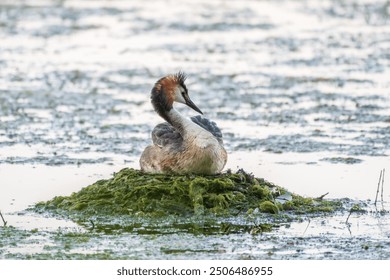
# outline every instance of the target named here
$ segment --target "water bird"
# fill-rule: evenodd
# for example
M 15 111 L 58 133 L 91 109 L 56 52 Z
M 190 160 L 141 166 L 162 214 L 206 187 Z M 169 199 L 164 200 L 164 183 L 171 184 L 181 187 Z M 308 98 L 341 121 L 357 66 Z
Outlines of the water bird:
M 166 121 L 157 125 L 152 132 L 152 140 L 153 144 L 146 147 L 141 156 L 140 161 L 141 169 L 146 172 L 157 173 L 196 174 L 215 174 L 221 172 L 227 161 L 227 153 L 223 145 L 222 134 L 216 123 L 200 115 L 187 118 L 173 107 L 174 102 L 183 103 L 197 112 L 203 115 L 202 111 L 191 101 L 185 83 L 187 76 L 182 72 L 166 76 L 158 80 L 151 91 L 151 102 L 156 113 Z

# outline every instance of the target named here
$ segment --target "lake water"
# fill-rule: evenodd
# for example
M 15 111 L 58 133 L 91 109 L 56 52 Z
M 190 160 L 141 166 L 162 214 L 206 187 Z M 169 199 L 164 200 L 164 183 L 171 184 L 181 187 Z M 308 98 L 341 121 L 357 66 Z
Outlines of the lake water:
M 65 221 L 38 221 L 14 214 L 37 202 L 49 199 L 56 195 L 68 195 L 125 167 L 139 168 L 138 159 L 145 146 L 150 143 L 150 132 L 161 120 L 152 110 L 149 94 L 154 82 L 162 76 L 182 70 L 187 73 L 189 93 L 195 104 L 221 128 L 229 157 L 226 168 L 241 168 L 302 195 L 317 197 L 327 193 L 327 198 L 375 199 L 380 170 L 385 169 L 390 175 L 390 6 L 388 1 L 370 0 L 342 1 L 188 1 L 105 1 L 0 1 L 0 210 L 11 223 L 22 229 L 41 227 L 55 229 Z M 385 216 L 379 234 L 379 243 L 390 236 L 389 221 Z M 390 181 L 386 175 L 384 185 L 384 203 L 390 202 Z M 269 255 L 256 254 L 256 242 L 240 249 L 252 252 L 256 258 Z M 190 109 L 177 105 L 178 109 L 188 116 L 195 115 Z M 191 256 L 209 258 L 212 254 Z M 291 236 L 295 237 L 293 227 L 289 228 Z M 238 254 L 224 255 L 233 258 Z

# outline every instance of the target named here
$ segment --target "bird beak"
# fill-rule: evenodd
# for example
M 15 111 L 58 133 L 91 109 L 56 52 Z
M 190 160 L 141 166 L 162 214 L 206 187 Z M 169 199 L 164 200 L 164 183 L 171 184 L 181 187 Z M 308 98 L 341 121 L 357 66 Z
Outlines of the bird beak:
M 186 96 L 185 99 L 186 103 L 185 104 L 194 110 L 203 115 L 203 112 L 192 102 L 188 96 Z

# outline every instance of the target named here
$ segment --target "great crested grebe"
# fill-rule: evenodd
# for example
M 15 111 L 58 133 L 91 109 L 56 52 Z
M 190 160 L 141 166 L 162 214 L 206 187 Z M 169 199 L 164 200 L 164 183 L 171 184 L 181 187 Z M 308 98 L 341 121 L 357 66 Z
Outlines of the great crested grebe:
M 189 119 L 185 117 L 173 108 L 173 103 L 177 102 L 185 104 L 201 114 L 203 114 L 201 110 L 190 100 L 185 82 L 186 76 L 183 72 L 161 78 L 156 82 L 151 92 L 151 102 L 155 110 L 166 122 L 157 125 L 152 132 L 152 138 L 153 144 L 146 147 L 140 158 L 140 166 L 143 171 L 155 173 L 172 173 L 215 174 L 221 171 L 225 165 L 227 160 L 227 154 L 223 146 L 222 133 L 215 123 L 199 115 Z

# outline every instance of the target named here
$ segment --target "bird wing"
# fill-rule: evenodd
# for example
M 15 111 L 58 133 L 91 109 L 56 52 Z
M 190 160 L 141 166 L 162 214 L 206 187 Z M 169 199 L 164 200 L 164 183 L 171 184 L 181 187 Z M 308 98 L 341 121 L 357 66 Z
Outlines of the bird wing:
M 152 138 L 153 144 L 154 144 L 160 147 L 169 146 L 176 149 L 182 146 L 183 139 L 180 133 L 171 125 L 167 122 L 163 123 L 159 124 L 153 129 L 152 134 Z
M 205 118 L 200 115 L 196 116 L 191 117 L 191 120 L 198 125 L 204 129 L 210 132 L 218 141 L 218 142 L 222 144 L 223 142 L 222 137 L 222 133 L 215 122 L 208 120 L 210 119 Z
M 182 148 L 183 139 L 179 131 L 175 129 L 172 125 L 167 122 L 158 124 L 153 130 L 152 133 L 152 138 L 153 144 L 158 146 L 162 148 L 163 147 L 169 147 L 177 151 Z M 212 134 L 217 139 L 219 143 L 223 144 L 222 135 L 221 131 L 218 127 L 215 122 L 212 121 L 199 115 L 191 117 L 191 119 L 193 122 Z

